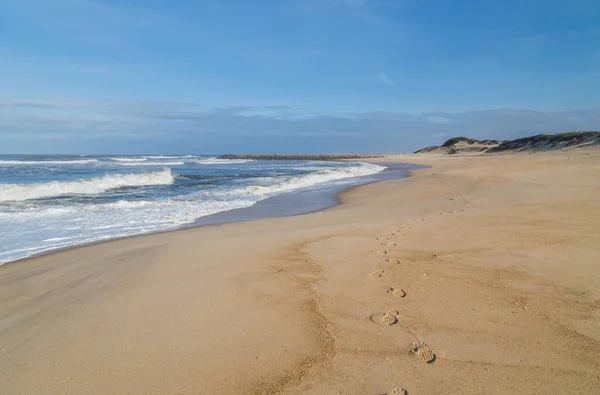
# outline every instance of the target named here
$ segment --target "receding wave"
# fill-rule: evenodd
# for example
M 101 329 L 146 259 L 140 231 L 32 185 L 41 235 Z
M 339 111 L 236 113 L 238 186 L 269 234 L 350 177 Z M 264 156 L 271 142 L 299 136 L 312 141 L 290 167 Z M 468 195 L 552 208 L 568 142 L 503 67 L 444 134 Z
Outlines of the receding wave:
M 250 186 L 246 188 L 246 192 L 252 194 L 266 194 L 283 192 L 303 188 L 322 183 L 348 178 L 372 175 L 384 170 L 387 167 L 378 165 L 366 163 L 360 163 L 358 166 L 319 171 L 291 177 L 281 182 L 268 186 Z
M 108 175 L 101 177 L 83 180 L 58 182 L 60 181 L 43 183 L 29 184 L 0 184 L 0 202 L 15 201 L 23 201 L 28 200 L 54 197 L 66 195 L 88 195 L 99 194 L 112 189 L 123 187 L 161 185 L 168 185 L 174 183 L 174 178 L 170 170 L 167 169 L 157 172 L 138 174 Z
M 195 160 L 194 163 L 205 165 L 227 164 L 237 164 L 249 162 L 253 162 L 255 160 L 243 159 L 201 159 L 199 160 Z
M 68 160 L 46 161 L 41 161 L 19 160 L 0 160 L 0 165 L 30 165 L 51 164 L 68 164 L 72 165 L 79 164 L 87 164 L 97 162 L 97 159 L 90 159 L 88 160 Z

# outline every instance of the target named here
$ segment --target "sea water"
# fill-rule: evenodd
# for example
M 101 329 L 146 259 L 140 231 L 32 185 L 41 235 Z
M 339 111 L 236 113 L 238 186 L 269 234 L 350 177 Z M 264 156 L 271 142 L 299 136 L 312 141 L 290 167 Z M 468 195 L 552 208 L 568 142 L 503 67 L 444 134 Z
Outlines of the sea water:
M 380 172 L 386 168 L 380 165 L 358 162 L 281 161 L 221 160 L 209 156 L 195 155 L 85 156 L 58 156 L 2 155 L 0 159 L 0 264 L 52 250 L 120 237 L 169 230 L 192 224 L 199 219 L 219 213 L 249 207 L 268 198 L 292 192 L 304 192 L 320 188 L 351 185 L 360 179 Z

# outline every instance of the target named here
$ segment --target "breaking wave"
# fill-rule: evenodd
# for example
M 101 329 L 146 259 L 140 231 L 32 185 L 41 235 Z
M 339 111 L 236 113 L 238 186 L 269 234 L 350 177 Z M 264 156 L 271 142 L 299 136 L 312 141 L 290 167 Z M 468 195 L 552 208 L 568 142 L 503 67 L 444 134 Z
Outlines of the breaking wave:
M 267 194 L 283 192 L 307 187 L 326 182 L 348 178 L 372 175 L 384 170 L 387 167 L 378 165 L 366 163 L 360 163 L 359 166 L 354 167 L 331 169 L 333 170 L 323 170 L 298 176 L 291 177 L 284 181 L 268 186 L 251 186 L 246 188 L 247 192 L 254 194 Z
M 21 201 L 59 196 L 76 194 L 83 195 L 99 194 L 112 189 L 124 187 L 158 185 L 168 185 L 174 183 L 174 178 L 170 170 L 166 169 L 164 171 L 140 174 L 110 175 L 91 179 L 72 181 L 57 181 L 44 183 L 26 184 L 0 184 L 0 202 L 15 201 Z

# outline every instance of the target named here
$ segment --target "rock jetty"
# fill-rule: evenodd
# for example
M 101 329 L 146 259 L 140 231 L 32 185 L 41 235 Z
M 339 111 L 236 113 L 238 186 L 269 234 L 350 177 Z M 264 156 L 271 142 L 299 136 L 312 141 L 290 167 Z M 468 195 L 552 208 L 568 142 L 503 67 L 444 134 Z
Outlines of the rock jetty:
M 240 159 L 263 160 L 306 160 L 325 161 L 348 160 L 358 160 L 365 159 L 380 158 L 384 156 L 380 154 L 302 154 L 227 154 L 218 157 L 218 159 Z

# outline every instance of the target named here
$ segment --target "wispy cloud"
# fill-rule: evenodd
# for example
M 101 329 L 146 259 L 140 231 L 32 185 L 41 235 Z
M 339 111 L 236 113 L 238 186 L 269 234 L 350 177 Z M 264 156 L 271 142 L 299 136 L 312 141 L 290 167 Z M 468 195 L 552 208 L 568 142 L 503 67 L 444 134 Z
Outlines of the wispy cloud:
M 381 82 L 387 85 L 393 85 L 394 83 L 388 76 L 388 75 L 384 73 L 380 73 L 376 76 L 379 80 Z
M 53 102 L 49 101 L 31 100 L 0 100 L 0 108 L 7 108 L 11 107 L 16 108 L 55 108 L 58 106 Z

